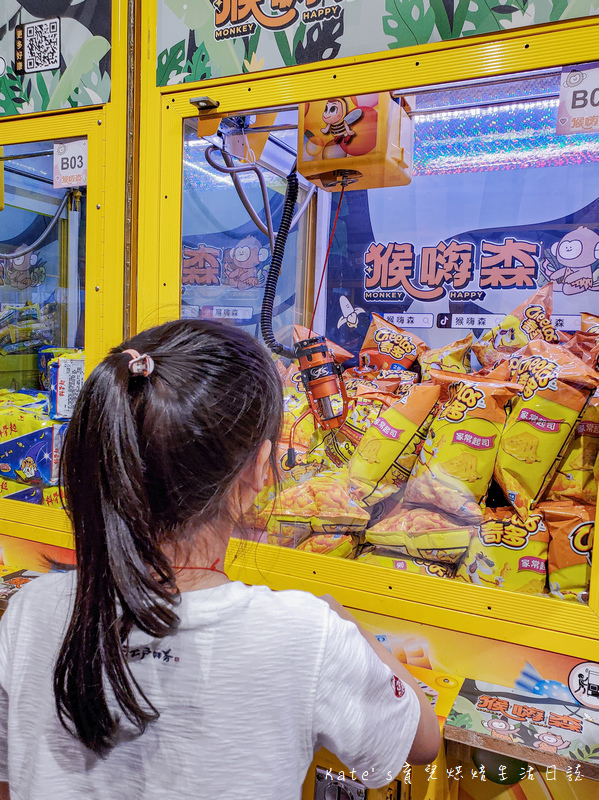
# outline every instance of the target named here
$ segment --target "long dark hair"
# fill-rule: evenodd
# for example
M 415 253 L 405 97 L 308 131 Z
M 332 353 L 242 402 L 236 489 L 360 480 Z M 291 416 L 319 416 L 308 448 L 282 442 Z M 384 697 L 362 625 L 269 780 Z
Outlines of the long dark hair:
M 200 525 L 219 524 L 230 510 L 231 489 L 264 440 L 277 441 L 282 417 L 282 385 L 272 359 L 263 346 L 239 329 L 211 321 L 179 320 L 142 332 L 117 347 L 92 371 L 81 392 L 66 435 L 61 462 L 61 476 L 67 508 L 74 528 L 78 576 L 74 610 L 54 670 L 54 689 L 58 715 L 65 728 L 98 755 L 104 755 L 113 747 L 119 719 L 110 711 L 108 698 L 111 694 L 127 719 L 141 732 L 159 715 L 131 674 L 123 647 L 133 625 L 157 639 L 174 632 L 179 622 L 175 607 L 180 600 L 172 566 L 163 548 L 181 545 Z M 129 369 L 130 356 L 122 351 L 130 348 L 151 356 L 156 366 L 150 377 L 134 376 Z

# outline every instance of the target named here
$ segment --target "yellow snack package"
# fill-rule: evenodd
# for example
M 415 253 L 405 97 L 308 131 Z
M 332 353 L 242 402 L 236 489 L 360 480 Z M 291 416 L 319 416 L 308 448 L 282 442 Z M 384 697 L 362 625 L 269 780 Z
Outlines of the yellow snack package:
M 347 489 L 347 476 L 341 472 L 322 472 L 298 484 L 285 489 L 275 501 L 273 513 L 267 527 L 267 542 L 296 547 L 303 538 L 313 533 L 338 534 L 360 533 L 369 521 L 369 514 L 365 511 L 351 498 Z
M 597 482 L 594 476 L 594 468 L 599 455 L 599 389 L 590 399 L 577 425 L 573 436 L 562 460 L 548 488 L 545 496 L 546 500 L 568 500 L 593 506 L 597 500 Z
M 581 331 L 594 334 L 599 336 L 599 316 L 584 312 L 581 315 Z
M 358 445 L 365 433 L 380 415 L 384 411 L 397 401 L 397 395 L 395 394 L 376 390 L 364 385 L 358 385 L 354 399 L 350 399 L 348 415 L 339 430 L 353 445 Z
M 467 551 L 474 528 L 466 526 L 461 526 L 437 513 L 423 508 L 412 508 L 401 503 L 392 514 L 365 531 L 365 540 L 372 544 L 394 548 L 395 553 L 436 562 L 458 564 Z
M 522 519 L 526 519 L 541 498 L 564 457 L 571 438 L 588 399 L 599 383 L 599 375 L 562 347 L 541 341 L 532 341 L 509 361 L 512 380 L 521 386 L 518 397 L 514 400 L 512 412 L 505 426 L 495 467 L 495 478 L 505 495 Z
M 455 578 L 456 566 L 451 563 L 443 563 L 414 558 L 398 552 L 393 548 L 374 546 L 360 554 L 356 560 L 362 563 L 373 565 L 408 573 L 443 578 Z
M 558 343 L 558 337 L 550 321 L 553 308 L 553 286 L 550 282 L 532 295 L 510 314 L 506 315 L 500 324 L 486 332 L 477 343 L 472 344 L 472 349 L 483 368 L 491 369 L 496 363 L 504 360 L 524 346 L 530 341 L 540 339 L 552 343 Z
M 351 535 L 335 533 L 337 534 L 314 534 L 309 536 L 297 545 L 296 549 L 301 551 L 315 553 L 337 558 L 350 558 L 353 552 L 353 539 Z
M 546 594 L 547 555 L 549 536 L 543 516 L 538 509 L 523 522 L 511 508 L 488 509 L 476 535 L 472 538 L 466 557 L 458 569 L 456 578 L 467 583 L 504 589 L 527 594 Z
M 541 503 L 539 509 L 544 514 L 550 538 L 548 563 L 549 589 L 552 595 L 561 599 L 588 604 L 591 566 L 591 557 L 594 533 L 595 507 L 555 502 Z
M 430 426 L 440 390 L 438 386 L 415 384 L 392 405 L 384 411 L 370 427 L 360 442 L 348 465 L 351 495 L 366 505 L 372 505 L 398 489 L 407 481 L 416 460 L 419 448 Z
M 313 416 L 310 412 L 308 400 L 301 382 L 301 374 L 296 364 L 292 363 L 282 374 L 283 390 L 283 422 L 281 436 L 277 446 L 277 457 L 281 471 L 284 475 L 297 464 L 305 463 L 307 453 L 309 449 L 311 437 L 315 430 L 315 424 Z
M 430 427 L 407 485 L 405 496 L 406 502 L 419 506 L 429 506 L 457 516 L 466 515 L 476 521 L 483 516 L 479 505 L 485 499 L 492 477 L 501 434 L 506 420 L 508 404 L 519 388 L 513 384 L 498 383 L 484 379 L 473 380 L 468 377 L 431 370 L 433 380 L 440 382 L 450 381 L 448 397 Z
M 394 371 L 408 369 L 428 347 L 418 336 L 411 332 L 401 329 L 374 312 L 371 316 L 370 326 L 361 348 L 359 358 L 361 367 L 372 371 L 383 370 L 390 370 Z
M 344 435 L 341 431 L 336 429 L 328 430 L 317 428 L 311 436 L 309 448 L 305 457 L 305 463 L 317 463 L 324 469 L 332 469 L 341 468 L 349 462 L 355 450 L 355 444 Z
M 420 355 L 419 360 L 422 372 L 422 380 L 426 381 L 430 379 L 430 370 L 435 369 L 447 372 L 455 372 L 463 374 L 470 373 L 471 367 L 471 360 L 470 356 L 473 342 L 473 334 L 469 333 L 466 337 L 443 347 L 432 349 L 425 352 Z

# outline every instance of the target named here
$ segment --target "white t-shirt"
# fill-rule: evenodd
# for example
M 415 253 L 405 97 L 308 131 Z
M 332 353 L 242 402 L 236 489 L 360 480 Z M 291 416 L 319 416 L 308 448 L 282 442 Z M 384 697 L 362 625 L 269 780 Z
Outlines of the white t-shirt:
M 398 774 L 411 748 L 419 719 L 419 703 L 413 690 L 393 676 L 391 669 L 380 661 L 352 622 L 341 619 L 324 601 L 300 591 L 273 592 L 268 588 L 235 582 L 208 589 L 184 593 L 178 611 L 181 623 L 176 635 L 159 640 L 134 629 L 128 645 L 132 672 L 161 717 L 140 737 L 124 737 L 105 760 L 99 759 L 65 731 L 57 718 L 52 684 L 54 664 L 70 613 L 74 587 L 74 573 L 44 575 L 27 585 L 12 599 L 0 625 L 0 780 L 9 780 L 12 800 L 242 800 L 297 800 L 315 749 L 323 745 L 339 756 L 342 762 L 369 786 L 382 786 Z

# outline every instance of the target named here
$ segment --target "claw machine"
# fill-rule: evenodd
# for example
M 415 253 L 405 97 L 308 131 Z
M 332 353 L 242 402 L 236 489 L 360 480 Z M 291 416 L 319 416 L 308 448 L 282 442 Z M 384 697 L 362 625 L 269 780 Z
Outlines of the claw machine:
M 59 462 L 61 442 L 83 377 L 122 336 L 124 313 L 125 200 L 127 99 L 127 14 L 123 5 L 103 0 L 56 3 L 13 2 L 3 4 L 0 22 L 0 551 L 3 603 L 25 580 L 50 568 L 49 560 L 69 564 L 73 559 L 72 536 L 59 494 Z
M 353 770 L 322 750 L 304 781 L 304 798 L 591 798 L 599 775 L 599 704 L 595 698 L 599 656 L 597 566 L 592 563 L 599 442 L 597 408 L 599 240 L 596 35 L 597 19 L 572 2 L 539 4 L 307 2 L 159 4 L 144 7 L 141 100 L 138 327 L 181 316 L 222 319 L 263 338 L 278 359 L 285 395 L 285 425 L 279 446 L 280 492 L 266 485 L 252 518 L 227 556 L 229 575 L 247 581 L 334 595 L 412 671 L 434 703 L 446 741 L 438 760 L 424 769 L 406 767 L 381 790 L 367 789 Z

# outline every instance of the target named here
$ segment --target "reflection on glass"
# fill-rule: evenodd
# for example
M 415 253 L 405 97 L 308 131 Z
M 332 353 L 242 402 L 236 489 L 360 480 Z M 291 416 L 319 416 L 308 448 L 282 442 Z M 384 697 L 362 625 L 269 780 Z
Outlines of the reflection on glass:
M 0 214 L 0 497 L 59 507 L 57 466 L 62 438 L 83 378 L 85 260 L 85 189 L 53 189 L 53 142 L 36 142 L 3 147 L 4 206 Z
M 210 140 L 198 138 L 194 124 L 185 127 L 183 161 L 182 316 L 228 320 L 242 327 L 255 336 L 260 336 L 260 312 L 271 256 L 271 239 L 266 231 L 267 221 L 265 205 L 258 178 L 253 172 L 241 172 L 238 178 L 246 203 L 239 195 L 229 174 L 225 174 L 212 167 L 206 157 L 216 136 Z M 290 345 L 292 328 L 301 312 L 296 293 L 304 263 L 305 234 L 303 221 L 291 231 L 286 248 L 274 309 L 274 331 L 283 343 Z M 285 142 L 287 130 L 277 130 L 268 140 L 260 154 L 260 164 L 274 165 L 274 169 L 260 167 L 265 184 L 274 232 L 278 231 L 286 187 L 285 175 L 290 171 L 294 160 L 293 152 Z M 214 150 L 207 155 L 216 165 L 224 165 L 220 151 Z M 257 225 L 247 207 L 249 202 L 261 225 Z M 297 115 L 294 111 L 291 123 L 297 125 Z M 300 191 L 300 203 L 306 191 Z M 243 163 L 235 158 L 235 165 Z
M 327 335 L 339 361 L 345 361 L 349 412 L 339 429 L 321 430 L 311 413 L 297 364 L 280 364 L 285 398 L 284 427 L 277 454 L 283 480 L 280 494 L 269 484 L 257 499 L 252 528 L 257 540 L 411 574 L 451 580 L 455 583 L 588 604 L 599 458 L 599 315 L 595 314 L 599 292 L 598 143 L 591 135 L 556 136 L 558 75 L 552 74 L 495 85 L 448 87 L 411 98 L 410 111 L 415 129 L 413 178 L 411 184 L 333 194 L 325 240 L 336 222 L 327 276 Z M 283 142 L 294 153 L 296 133 L 285 131 Z

